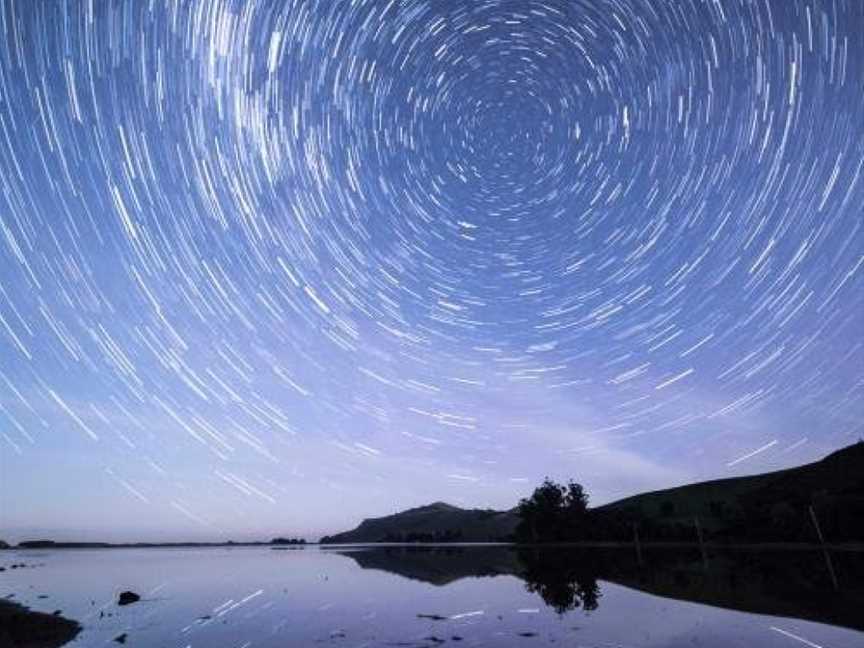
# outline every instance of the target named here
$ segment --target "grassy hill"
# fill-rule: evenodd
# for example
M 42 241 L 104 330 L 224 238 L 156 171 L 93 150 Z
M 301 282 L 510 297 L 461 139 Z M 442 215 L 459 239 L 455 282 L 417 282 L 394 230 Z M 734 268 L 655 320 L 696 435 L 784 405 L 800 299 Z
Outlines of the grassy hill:
M 705 540 L 754 541 L 799 541 L 810 542 L 819 540 L 810 510 L 811 506 L 826 541 L 864 541 L 864 443 L 858 443 L 832 453 L 820 461 L 794 468 L 758 475 L 709 481 L 637 495 L 593 509 L 591 514 L 600 534 L 618 539 L 633 539 L 632 525 L 636 524 L 642 538 L 652 540 L 697 540 L 697 522 Z
M 632 541 L 636 530 L 641 541 L 698 541 L 698 530 L 706 541 L 731 542 L 819 542 L 813 517 L 817 519 L 826 542 L 864 541 L 864 443 L 859 442 L 831 454 L 818 462 L 770 473 L 709 481 L 636 495 L 590 510 L 583 539 L 601 541 Z M 502 512 L 485 509 L 465 509 L 439 502 L 379 518 L 365 519 L 356 529 L 320 539 L 322 543 L 431 542 L 478 542 L 511 540 L 519 520 L 516 508 Z
M 353 530 L 322 538 L 321 542 L 326 544 L 351 543 L 400 542 L 484 542 L 505 540 L 511 536 L 518 521 L 515 511 L 500 512 L 486 509 L 464 509 L 441 502 L 437 502 L 426 506 L 411 509 L 388 516 L 363 520 L 360 525 Z

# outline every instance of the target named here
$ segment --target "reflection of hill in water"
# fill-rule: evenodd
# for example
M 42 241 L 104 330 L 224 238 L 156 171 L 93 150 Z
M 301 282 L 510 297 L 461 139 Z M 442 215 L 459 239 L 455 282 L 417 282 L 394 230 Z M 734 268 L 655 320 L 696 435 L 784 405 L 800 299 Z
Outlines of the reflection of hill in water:
M 447 546 L 400 546 L 360 547 L 340 550 L 332 552 L 349 556 L 356 561 L 361 568 L 379 570 L 400 575 L 406 578 L 440 586 L 465 578 L 491 577 L 501 575 L 519 575 L 520 565 L 512 548 L 507 546 L 473 547 Z
M 864 616 L 861 612 L 864 601 L 864 552 L 833 552 L 828 559 L 819 551 L 776 550 L 756 551 L 731 550 L 721 551 L 708 551 L 704 559 L 698 550 L 673 551 L 650 551 L 645 554 L 642 569 L 636 564 L 617 564 L 604 575 L 605 580 L 661 596 L 753 613 L 792 617 L 864 630 Z
M 562 613 L 579 607 L 590 609 L 602 603 L 600 581 L 607 581 L 659 596 L 752 613 L 790 617 L 864 630 L 864 552 L 844 551 L 831 552 L 829 559 L 820 551 L 708 549 L 704 555 L 694 548 L 643 548 L 641 559 L 633 549 L 603 548 L 427 547 L 381 547 L 359 548 L 337 552 L 351 557 L 363 568 L 387 571 L 407 578 L 441 586 L 460 579 L 509 575 L 522 579 L 529 590 L 540 595 L 547 604 Z

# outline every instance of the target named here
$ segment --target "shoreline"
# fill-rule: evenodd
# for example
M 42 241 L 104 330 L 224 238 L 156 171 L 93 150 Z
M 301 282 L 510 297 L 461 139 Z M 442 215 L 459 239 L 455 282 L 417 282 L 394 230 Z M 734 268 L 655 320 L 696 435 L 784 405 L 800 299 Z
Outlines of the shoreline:
M 3 552 L 24 551 L 110 549 L 154 549 L 236 548 L 302 549 L 306 547 L 334 548 L 347 547 L 425 547 L 480 548 L 484 547 L 543 548 L 653 548 L 699 548 L 755 550 L 790 550 L 864 551 L 864 542 L 821 543 L 769 542 L 718 542 L 672 541 L 585 541 L 580 542 L 530 543 L 502 542 L 373 542 L 331 543 L 309 542 L 299 544 L 277 544 L 264 542 L 192 543 L 99 543 L 59 542 L 34 546 L 10 546 L 0 550 L 0 556 Z
M 12 648 L 55 648 L 66 644 L 74 639 L 82 630 L 82 626 L 78 622 L 56 614 L 49 614 L 35 611 L 20 603 L 9 599 L 0 599 L 0 644 Z
M 157 543 L 143 542 L 121 543 L 93 542 L 36 541 L 25 541 L 19 544 L 0 548 L 0 555 L 4 551 L 47 550 L 58 549 L 137 549 L 160 548 L 221 548 L 244 547 L 266 547 L 299 548 L 309 545 L 315 545 L 320 544 L 314 542 L 292 543 L 254 542 L 179 542 Z
M 815 543 L 768 542 L 756 543 L 732 543 L 684 541 L 653 541 L 636 543 L 631 541 L 587 541 L 581 542 L 533 543 L 498 542 L 481 542 L 425 543 L 421 542 L 411 543 L 364 542 L 350 543 L 319 543 L 315 545 L 324 548 L 337 547 L 455 547 L 511 547 L 516 549 L 529 548 L 533 549 L 556 548 L 653 548 L 695 548 L 753 550 L 787 550 L 791 551 L 802 550 L 864 551 L 864 542 L 827 543 L 823 544 Z

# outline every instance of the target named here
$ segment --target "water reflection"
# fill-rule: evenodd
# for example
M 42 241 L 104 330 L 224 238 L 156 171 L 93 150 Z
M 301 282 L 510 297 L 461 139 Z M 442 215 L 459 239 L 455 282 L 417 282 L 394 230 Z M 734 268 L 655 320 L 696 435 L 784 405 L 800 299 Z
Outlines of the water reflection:
M 864 551 L 836 551 L 827 556 L 818 551 L 770 550 L 697 549 L 690 547 L 642 548 L 641 552 L 619 548 L 545 548 L 426 546 L 357 547 L 337 552 L 351 557 L 361 568 L 382 570 L 414 580 L 440 586 L 462 579 L 510 575 L 522 579 L 528 591 L 538 594 L 546 604 L 560 614 L 579 609 L 589 612 L 600 606 L 603 580 L 664 597 L 752 613 L 791 617 L 864 631 Z
M 560 614 L 580 608 L 590 612 L 599 606 L 600 590 L 596 563 L 584 556 L 574 556 L 571 552 L 530 549 L 522 549 L 517 552 L 517 558 L 521 571 L 518 575 L 524 580 L 528 591 L 540 595 L 544 602 Z

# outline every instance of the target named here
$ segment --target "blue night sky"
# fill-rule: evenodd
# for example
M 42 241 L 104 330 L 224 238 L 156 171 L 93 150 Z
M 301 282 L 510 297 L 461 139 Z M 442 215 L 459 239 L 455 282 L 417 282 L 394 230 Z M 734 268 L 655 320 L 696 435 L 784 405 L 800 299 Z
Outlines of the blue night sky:
M 246 539 L 330 532 L 353 526 L 359 519 L 441 499 L 464 506 L 508 508 L 545 476 L 579 479 L 597 504 L 646 489 L 798 465 L 855 440 L 864 432 L 864 4 L 858 0 L 245 0 L 3 0 L 0 19 L 0 529 L 8 541 L 43 535 L 60 539 Z

